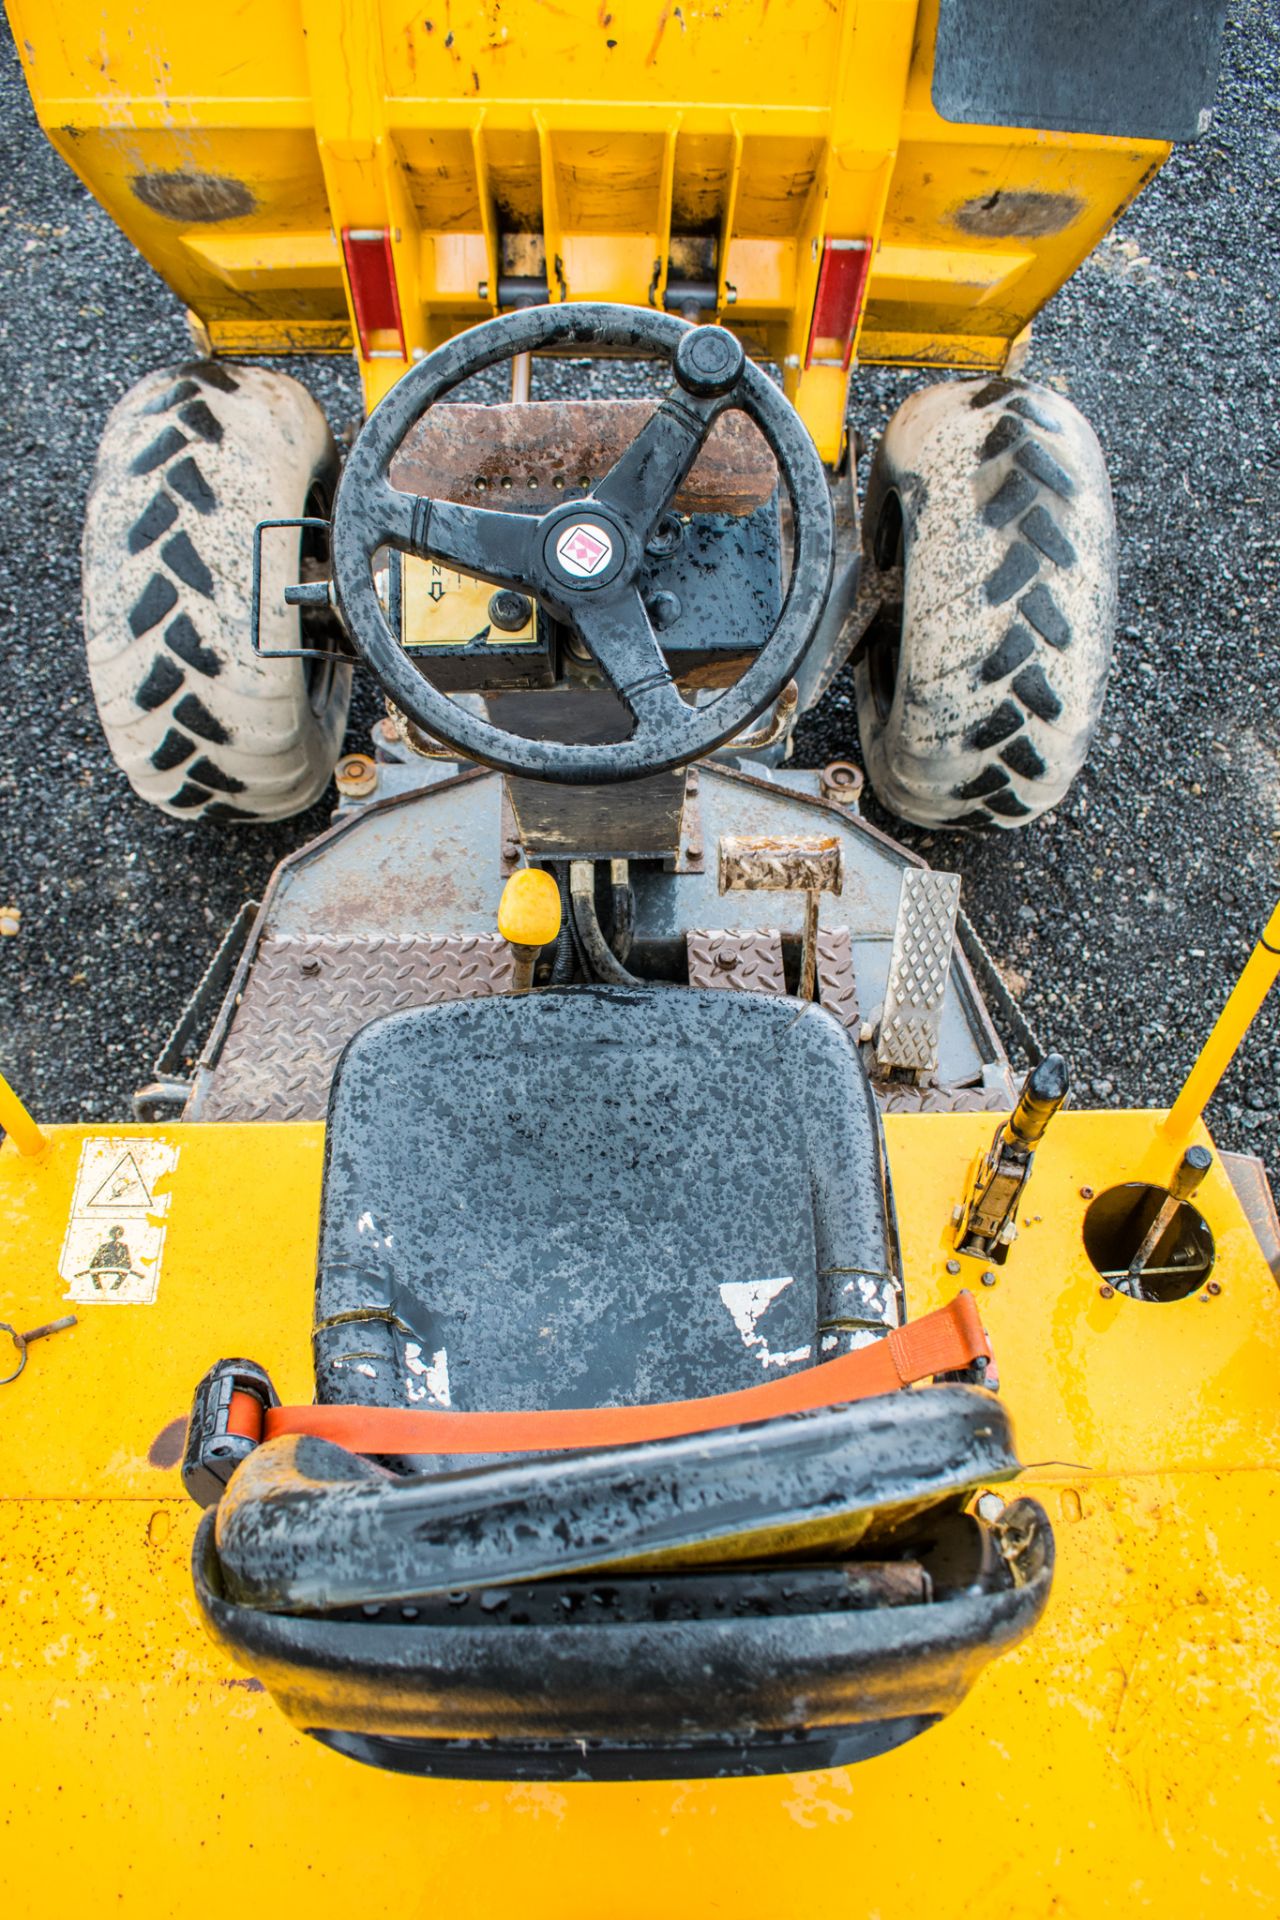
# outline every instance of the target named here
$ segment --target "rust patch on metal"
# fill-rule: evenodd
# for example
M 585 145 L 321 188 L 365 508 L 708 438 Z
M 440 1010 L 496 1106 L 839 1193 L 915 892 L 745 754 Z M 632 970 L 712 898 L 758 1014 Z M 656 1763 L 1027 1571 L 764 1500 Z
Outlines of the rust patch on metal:
M 998 190 L 989 195 L 973 198 L 961 204 L 952 215 L 953 223 L 966 233 L 987 238 L 1040 238 L 1057 234 L 1072 224 L 1084 210 L 1085 203 L 1076 195 L 1031 190 L 1006 192 Z
M 243 182 L 235 178 L 187 171 L 140 173 L 130 183 L 136 198 L 151 211 L 183 225 L 216 223 L 252 214 L 257 206 L 254 196 Z
M 181 1460 L 185 1444 L 188 1417 L 184 1414 L 171 1421 L 157 1434 L 148 1451 L 148 1461 L 154 1467 L 165 1470 L 175 1467 Z
M 602 400 L 440 405 L 410 430 L 391 465 L 393 486 L 444 500 L 471 505 L 547 507 L 584 491 L 607 472 L 638 435 L 655 410 L 651 402 Z M 674 502 L 676 511 L 748 514 L 769 500 L 777 484 L 776 462 L 758 429 L 745 415 L 730 412 L 718 421 Z
M 719 839 L 719 890 L 798 890 L 839 894 L 843 886 L 843 849 L 837 836 L 727 836 Z

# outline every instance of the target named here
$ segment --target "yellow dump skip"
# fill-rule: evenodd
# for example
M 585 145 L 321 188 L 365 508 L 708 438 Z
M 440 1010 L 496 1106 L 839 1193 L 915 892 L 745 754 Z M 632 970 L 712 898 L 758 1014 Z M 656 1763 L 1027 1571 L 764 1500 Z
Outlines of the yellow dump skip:
M 858 351 L 863 360 L 999 369 L 1025 325 L 1088 253 L 1169 151 L 1163 142 L 945 123 L 930 102 L 938 0 L 731 0 L 679 5 L 651 0 L 239 0 L 211 11 L 148 0 L 6 0 L 40 121 L 59 151 L 202 324 L 219 353 L 359 350 L 372 403 L 417 355 L 499 309 L 504 283 L 544 284 L 546 298 L 662 305 L 677 287 L 703 287 L 696 305 L 783 366 L 787 390 L 829 461 L 840 454 L 848 373 L 838 365 L 805 367 L 822 250 L 828 240 L 866 241 L 872 257 Z M 388 238 L 402 330 L 370 325 L 361 343 L 340 240 L 344 232 Z

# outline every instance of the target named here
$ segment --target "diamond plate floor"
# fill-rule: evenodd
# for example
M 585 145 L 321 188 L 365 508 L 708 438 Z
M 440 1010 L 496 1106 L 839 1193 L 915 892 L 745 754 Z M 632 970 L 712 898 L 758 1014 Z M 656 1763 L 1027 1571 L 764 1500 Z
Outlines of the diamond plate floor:
M 513 983 L 513 960 L 507 942 L 495 934 L 466 937 L 331 939 L 313 936 L 265 940 L 257 952 L 229 1033 L 210 1079 L 199 1089 L 187 1117 L 210 1121 L 295 1120 L 324 1118 L 334 1066 L 341 1051 L 357 1030 L 383 1015 L 410 1007 L 509 991 Z

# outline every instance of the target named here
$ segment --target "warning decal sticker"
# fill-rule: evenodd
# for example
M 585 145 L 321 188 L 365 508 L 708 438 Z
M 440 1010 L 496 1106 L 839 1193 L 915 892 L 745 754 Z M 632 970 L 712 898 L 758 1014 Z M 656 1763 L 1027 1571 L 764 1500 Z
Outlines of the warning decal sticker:
M 67 1286 L 66 1298 L 84 1304 L 152 1304 L 156 1300 L 171 1194 L 156 1189 L 177 1164 L 178 1149 L 161 1140 L 91 1137 L 83 1143 L 69 1220 L 58 1269 Z

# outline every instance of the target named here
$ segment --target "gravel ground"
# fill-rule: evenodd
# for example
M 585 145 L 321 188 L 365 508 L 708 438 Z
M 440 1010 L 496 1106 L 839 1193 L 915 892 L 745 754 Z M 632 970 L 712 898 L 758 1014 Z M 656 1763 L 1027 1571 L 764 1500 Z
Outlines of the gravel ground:
M 1280 118 L 1276 87 L 1280 21 L 1268 0 L 1233 0 L 1217 114 L 1209 136 L 1177 155 L 1116 232 L 1038 320 L 1027 372 L 1069 394 L 1093 421 L 1109 459 L 1122 538 L 1121 616 L 1116 671 L 1094 757 L 1065 805 L 1028 833 L 976 838 L 905 833 L 933 863 L 962 871 L 965 902 L 1041 1034 L 1072 1059 L 1081 1097 L 1103 1105 L 1167 1102 L 1280 888 L 1280 677 L 1272 653 L 1280 622 Z M 187 828 L 139 805 L 107 757 L 87 683 L 79 621 L 79 530 L 96 444 L 110 405 L 143 373 L 190 350 L 177 304 L 42 139 L 7 35 L 0 50 L 0 462 L 8 476 L 0 557 L 0 604 L 9 637 L 0 659 L 0 792 L 8 804 L 0 856 L 0 900 L 21 907 L 21 934 L 0 944 L 0 1056 L 40 1113 L 56 1119 L 119 1119 L 200 970 L 242 900 L 259 894 L 275 861 L 326 822 L 327 804 L 280 828 Z M 1280 993 L 1275 994 L 1210 1113 L 1222 1145 L 1261 1153 L 1280 1187 Z M 802 733 L 805 764 L 855 753 L 852 690 L 841 679 Z M 340 429 L 358 404 L 353 371 L 341 361 L 292 364 Z M 854 418 L 871 439 L 914 380 L 870 371 L 855 381 Z M 377 706 L 366 684 L 353 710 L 351 745 L 363 746 Z

